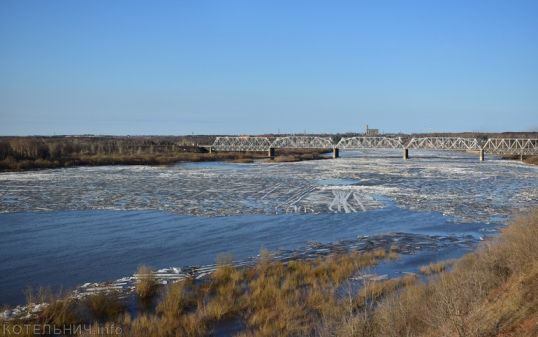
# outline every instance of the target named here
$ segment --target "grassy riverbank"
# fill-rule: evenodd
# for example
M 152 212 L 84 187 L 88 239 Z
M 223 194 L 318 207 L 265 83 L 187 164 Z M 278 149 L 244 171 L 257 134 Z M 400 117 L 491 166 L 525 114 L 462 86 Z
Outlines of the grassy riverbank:
M 538 336 L 538 209 L 526 215 L 519 217 L 503 230 L 500 237 L 483 243 L 476 251 L 458 260 L 434 264 L 420 268 L 425 280 L 411 274 L 397 279 L 364 281 L 360 288 L 354 287 L 348 278 L 365 273 L 367 268 L 386 258 L 397 259 L 397 253 L 391 250 L 377 250 L 367 253 L 343 253 L 306 261 L 276 262 L 265 252 L 255 266 L 239 269 L 232 267 L 228 258 L 221 258 L 215 273 L 202 280 L 189 279 L 166 287 L 157 286 L 149 268 L 141 268 L 138 273 L 144 275 L 136 289 L 143 311 L 134 319 L 126 313 L 125 304 L 115 293 L 93 295 L 83 300 L 64 299 L 54 302 L 34 321 L 39 324 L 67 324 L 92 323 L 96 326 L 121 326 L 122 336 L 206 336 L 226 326 L 234 326 L 235 336 L 373 336 L 484 336 Z M 12 327 L 29 321 L 17 322 L 11 321 L 5 324 Z

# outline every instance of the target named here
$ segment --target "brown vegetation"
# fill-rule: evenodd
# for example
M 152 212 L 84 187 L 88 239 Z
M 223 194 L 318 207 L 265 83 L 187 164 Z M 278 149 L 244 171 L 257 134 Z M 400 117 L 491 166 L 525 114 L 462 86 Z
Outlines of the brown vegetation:
M 153 314 L 141 314 L 134 320 L 124 313 L 122 301 L 113 293 L 92 295 L 81 301 L 68 302 L 73 304 L 72 312 L 89 311 L 91 319 L 85 323 L 102 322 L 122 324 L 124 335 L 133 336 L 207 336 L 219 321 L 238 320 L 245 322 L 247 329 L 240 334 L 246 336 L 285 336 L 312 335 L 320 326 L 320 321 L 332 322 L 345 312 L 353 311 L 354 300 L 344 307 L 347 299 L 340 299 L 338 293 L 357 270 L 370 266 L 389 255 L 387 251 L 377 250 L 369 253 L 345 253 L 303 261 L 292 261 L 284 263 L 273 260 L 268 252 L 262 252 L 260 260 L 255 266 L 239 269 L 233 266 L 230 256 L 219 257 L 216 270 L 211 276 L 203 280 L 188 279 L 171 285 L 167 287 Z M 57 324 L 70 324 L 80 319 L 78 315 L 73 319 L 59 314 L 53 321 Z M 59 301 L 53 307 L 64 308 L 67 302 Z M 59 313 L 64 311 L 55 309 Z M 146 268 L 141 272 L 147 272 Z
M 156 293 L 157 289 L 157 283 L 153 272 L 150 267 L 143 265 L 138 268 L 137 273 L 138 278 L 135 290 L 135 292 L 140 299 L 144 301 L 150 301 Z
M 166 165 L 184 161 L 189 162 L 229 160 L 239 163 L 250 163 L 257 159 L 267 158 L 267 152 L 218 152 L 208 153 L 207 149 L 197 144 L 212 144 L 214 137 L 207 136 L 198 136 L 168 137 L 164 136 L 142 137 L 114 137 L 110 136 L 92 137 L 87 136 L 73 137 L 65 137 L 0 137 L 0 171 L 19 171 L 23 170 L 80 166 L 117 165 Z M 277 151 L 278 156 L 283 156 L 294 161 L 317 159 L 321 159 L 320 154 L 327 151 L 310 149 L 299 149 L 297 150 L 281 150 Z
M 331 150 L 315 149 L 277 149 L 275 154 L 275 158 L 271 162 L 281 163 L 282 162 L 296 162 L 310 160 L 328 159 L 331 157 L 322 156 L 322 154 L 331 152 Z
M 41 324 L 55 324 L 60 325 L 66 324 L 66 325 L 78 323 L 82 321 L 80 307 L 77 301 L 65 295 L 60 294 L 56 295 L 50 290 L 42 288 L 40 288 L 35 291 L 29 288 L 26 292 L 26 300 L 28 305 L 32 306 L 36 304 L 47 303 L 49 304 L 42 312 L 39 320 Z
M 528 215 L 520 218 L 504 230 L 498 239 L 485 243 L 474 253 L 469 254 L 456 262 L 452 271 L 440 273 L 438 277 L 427 283 L 408 288 L 391 296 L 380 304 L 371 317 L 379 322 L 380 336 L 509 336 L 514 329 L 518 329 L 518 336 L 538 336 L 538 327 L 524 324 L 529 321 L 536 321 L 538 310 L 538 209 Z M 527 330 L 521 330 L 525 325 Z
M 27 169 L 63 167 L 82 165 L 138 164 L 165 164 L 193 156 L 203 156 L 203 151 L 193 144 L 184 140 L 180 141 L 172 137 L 82 137 L 6 137 L 0 138 L 0 170 L 23 170 Z
M 118 293 L 114 292 L 108 292 L 106 293 L 99 293 L 92 295 L 88 296 L 84 299 L 83 303 L 89 310 L 92 316 L 94 321 L 103 322 L 108 320 L 112 320 L 118 318 L 122 314 L 123 314 L 126 308 L 125 304 Z
M 236 163 L 254 163 L 254 159 L 248 158 L 237 158 L 239 159 L 235 159 L 231 162 Z
M 512 156 L 505 155 L 507 156 L 503 156 L 502 159 L 509 160 L 521 160 L 525 163 L 534 165 L 538 165 L 538 156 L 534 155 L 525 155 L 521 156 L 517 155 L 510 155 Z
M 265 251 L 255 266 L 239 269 L 233 266 L 229 257 L 219 257 L 217 270 L 206 280 L 190 279 L 168 286 L 154 313 L 140 315 L 134 319 L 127 315 L 122 315 L 116 299 L 111 302 L 112 310 L 105 310 L 105 299 L 98 297 L 86 301 L 94 317 L 122 327 L 124 336 L 206 336 L 211 334 L 218 322 L 241 321 L 245 327 L 235 335 L 240 337 L 261 336 L 379 336 L 383 337 L 410 336 L 457 336 L 461 337 L 510 336 L 538 336 L 538 210 L 520 218 L 503 230 L 499 238 L 486 242 L 476 251 L 454 262 L 452 270 L 446 271 L 446 262 L 434 264 L 427 267 L 428 273 L 437 272 L 424 283 L 418 282 L 416 275 L 407 275 L 400 278 L 377 281 L 364 281 L 359 289 L 349 279 L 381 259 L 391 257 L 390 251 L 378 250 L 363 254 L 355 252 L 338 254 L 305 261 L 290 261 L 286 263 L 275 261 Z M 65 315 L 70 304 L 65 302 L 57 307 L 51 307 L 47 320 L 72 322 L 73 318 Z
M 407 275 L 393 279 L 365 282 L 359 291 L 357 301 L 358 305 L 362 306 L 366 305 L 368 301 L 375 301 L 393 292 L 399 288 L 410 285 L 414 284 L 417 280 L 416 275 L 412 274 Z
M 442 272 L 446 270 L 446 269 L 456 261 L 453 260 L 443 260 L 445 261 L 434 262 L 436 263 L 431 263 L 428 265 L 423 266 L 419 268 L 419 270 L 422 274 L 426 275 L 430 275 Z
M 524 162 L 529 164 L 538 165 L 538 156 L 526 156 L 528 157 L 524 158 Z

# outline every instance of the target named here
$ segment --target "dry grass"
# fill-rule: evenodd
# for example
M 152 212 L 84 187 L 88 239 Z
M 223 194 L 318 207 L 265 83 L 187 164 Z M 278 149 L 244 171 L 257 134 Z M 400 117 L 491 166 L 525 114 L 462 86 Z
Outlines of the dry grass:
M 48 303 L 48 306 L 45 307 L 39 317 L 39 323 L 46 324 L 64 325 L 75 324 L 83 321 L 84 310 L 82 309 L 79 301 L 70 297 L 69 294 L 62 294 L 62 292 L 55 294 L 51 289 L 39 288 L 35 290 L 28 288 L 25 293 L 27 306 L 32 307 L 35 305 L 43 303 Z
M 527 325 L 538 313 L 538 209 L 526 215 L 518 218 L 504 230 L 499 238 L 484 244 L 476 251 L 455 262 L 453 270 L 449 272 L 442 272 L 435 278 L 426 284 L 408 287 L 382 301 L 373 315 L 378 322 L 378 336 L 511 336 L 514 331 L 518 331 L 517 336 L 536 336 L 537 326 Z
M 134 337 L 209 336 L 216 323 L 230 319 L 242 321 L 247 327 L 236 336 L 333 336 L 348 337 L 355 336 L 384 337 L 411 336 L 508 337 L 537 335 L 538 305 L 538 210 L 521 217 L 504 230 L 499 238 L 485 243 L 475 252 L 455 261 L 450 271 L 446 271 L 446 261 L 428 266 L 426 273 L 436 273 L 425 283 L 419 283 L 415 275 L 407 275 L 400 278 L 365 283 L 358 291 L 353 288 L 350 277 L 362 269 L 391 256 L 391 251 L 378 250 L 365 254 L 353 253 L 337 254 L 306 261 L 293 261 L 285 263 L 272 260 L 267 252 L 262 252 L 260 260 L 255 266 L 242 269 L 233 268 L 230 257 L 219 257 L 217 271 L 205 280 L 187 280 L 168 286 L 154 314 L 143 314 L 134 319 L 124 315 L 120 304 L 104 295 L 89 298 L 85 304 L 93 314 L 94 319 L 122 325 L 124 335 Z M 49 310 L 47 321 L 72 322 L 77 317 L 69 317 L 73 303 L 63 302 Z
M 149 301 L 153 298 L 156 293 L 158 284 L 157 283 L 153 272 L 151 268 L 147 266 L 143 265 L 138 268 L 137 272 L 138 278 L 135 290 L 135 292 L 140 299 L 144 301 Z
M 371 266 L 387 256 L 388 252 L 377 250 L 370 253 L 343 253 L 306 261 L 294 261 L 283 263 L 273 260 L 268 252 L 262 252 L 258 263 L 253 267 L 238 269 L 233 266 L 231 256 L 222 256 L 218 258 L 216 271 L 208 278 L 202 281 L 190 279 L 168 286 L 156 309 L 154 314 L 143 314 L 134 319 L 123 315 L 123 308 L 113 294 L 104 294 L 88 297 L 84 304 L 92 314 L 94 321 L 121 324 L 125 336 L 208 336 L 217 322 L 232 319 L 238 319 L 244 322 L 248 328 L 240 334 L 246 336 L 307 336 L 313 334 L 322 327 L 319 322 L 326 322 L 323 326 L 328 326 L 329 322 L 336 322 L 344 313 L 352 311 L 351 306 L 357 306 L 356 299 L 352 298 L 351 303 L 344 305 L 349 299 L 339 297 L 338 293 L 354 273 L 362 268 Z M 149 271 L 145 268 L 138 273 Z
M 358 304 L 362 306 L 366 305 L 368 301 L 377 301 L 381 298 L 393 292 L 399 288 L 412 285 L 416 282 L 417 278 L 416 275 L 410 274 L 398 278 L 385 280 L 365 282 L 364 286 L 359 290 L 358 297 Z
M 94 321 L 104 322 L 108 320 L 113 320 L 117 318 L 125 312 L 126 307 L 124 302 L 121 298 L 119 294 L 115 292 L 109 292 L 107 293 L 99 293 L 92 295 L 86 297 L 83 302 L 93 317 Z
M 456 261 L 452 259 L 448 259 L 450 260 L 446 260 L 433 263 L 420 267 L 419 271 L 423 274 L 426 275 L 430 275 L 439 273 L 444 271 L 451 265 Z
M 158 305 L 156 310 L 159 315 L 165 319 L 172 321 L 176 320 L 186 312 L 197 306 L 197 295 L 193 280 L 189 279 L 184 281 L 173 284 L 168 287 L 165 295 L 162 300 Z
M 52 301 L 50 305 L 46 307 L 41 316 L 43 323 L 52 324 L 57 326 L 77 324 L 83 321 L 82 315 L 78 301 L 67 297 L 65 298 Z

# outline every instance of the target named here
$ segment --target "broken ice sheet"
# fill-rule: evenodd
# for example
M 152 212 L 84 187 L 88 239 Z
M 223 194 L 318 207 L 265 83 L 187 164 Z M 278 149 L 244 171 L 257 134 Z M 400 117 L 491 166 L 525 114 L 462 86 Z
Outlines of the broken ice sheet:
M 511 214 L 514 209 L 523 209 L 535 204 L 538 199 L 538 168 L 511 161 L 491 160 L 481 163 L 473 155 L 435 152 L 422 152 L 414 154 L 411 160 L 405 161 L 389 151 L 369 151 L 343 154 L 350 156 L 337 159 L 274 164 L 259 162 L 250 164 L 204 163 L 192 163 L 169 166 L 118 166 L 70 168 L 0 174 L 0 212 L 56 210 L 81 210 L 102 209 L 125 210 L 162 210 L 179 214 L 212 216 L 246 214 L 315 213 L 326 212 L 360 212 L 385 206 L 382 198 L 394 201 L 398 206 L 420 211 L 436 211 L 457 218 L 461 221 L 495 221 Z

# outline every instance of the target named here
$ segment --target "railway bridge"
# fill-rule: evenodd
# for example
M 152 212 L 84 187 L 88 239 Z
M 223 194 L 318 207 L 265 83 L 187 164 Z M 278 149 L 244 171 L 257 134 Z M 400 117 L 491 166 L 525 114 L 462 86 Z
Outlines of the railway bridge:
M 245 136 L 226 136 L 224 137 L 217 137 L 212 145 L 206 146 L 211 151 L 228 151 L 267 152 L 269 157 L 274 158 L 276 149 L 323 149 L 332 150 L 334 158 L 338 158 L 340 150 L 387 149 L 402 149 L 404 159 L 409 159 L 409 150 L 434 150 L 475 152 L 479 154 L 480 161 L 484 160 L 485 153 L 503 155 L 538 155 L 538 139 L 504 138 L 493 138 L 485 139 L 458 137 L 413 137 L 405 139 L 401 137 L 380 136 L 374 137 L 363 136 L 351 137 L 342 137 L 336 143 L 332 137 L 308 136 L 285 136 L 279 137 Z

